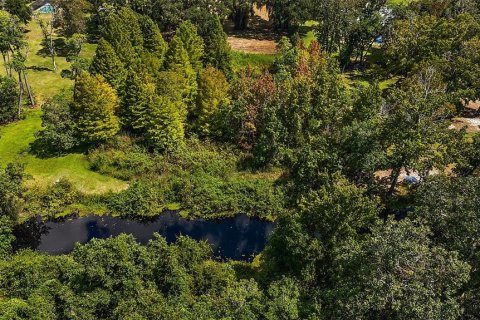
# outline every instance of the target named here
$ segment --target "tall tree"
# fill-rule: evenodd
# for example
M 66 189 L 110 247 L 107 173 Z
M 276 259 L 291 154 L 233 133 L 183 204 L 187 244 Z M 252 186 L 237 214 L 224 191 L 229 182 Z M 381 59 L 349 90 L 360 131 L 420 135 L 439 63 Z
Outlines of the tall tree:
M 448 129 L 452 110 L 445 93 L 445 86 L 437 70 L 431 66 L 426 66 L 411 78 L 405 81 L 402 87 L 393 91 L 387 101 L 386 112 L 386 117 L 383 130 L 384 146 L 387 151 L 387 169 L 391 169 L 389 195 L 393 194 L 402 170 L 405 169 L 409 172 L 415 171 L 423 178 L 427 177 L 432 169 L 443 170 L 450 162 L 449 151 L 454 142 L 453 138 L 454 132 Z
M 99 40 L 97 49 L 94 57 L 92 62 L 90 70 L 92 74 L 98 74 L 102 75 L 109 84 L 114 88 L 118 90 L 122 87 L 126 77 L 126 71 L 122 62 L 118 57 L 113 47 L 103 38 Z
M 17 16 L 23 23 L 27 23 L 31 20 L 32 16 L 32 10 L 27 0 L 5 0 L 3 5 L 4 9 L 13 15 Z
M 87 73 L 83 73 L 77 77 L 74 92 L 74 100 L 72 104 L 72 111 L 77 130 L 81 140 L 87 143 L 97 143 L 107 140 L 115 135 L 119 129 L 119 120 L 115 114 L 118 107 L 118 99 L 115 90 L 107 84 L 104 78 L 100 75 L 91 75 Z
M 124 64 L 134 64 L 136 57 L 136 52 L 130 38 L 131 35 L 124 25 L 130 21 L 124 21 L 116 14 L 112 13 L 107 16 L 101 28 L 101 36 L 109 43 L 110 43 L 118 57 Z
M 461 287 L 468 281 L 469 265 L 459 259 L 457 254 L 432 244 L 428 237 L 429 231 L 427 227 L 406 220 L 399 222 L 389 220 L 385 224 L 374 227 L 371 236 L 359 245 L 353 245 L 342 252 L 335 264 L 338 271 L 337 280 L 326 293 L 322 307 L 327 318 L 357 319 L 439 319 L 460 319 L 462 312 L 459 296 Z
M 146 16 L 141 16 L 139 21 L 142 30 L 143 40 L 143 45 L 146 50 L 154 55 L 159 61 L 160 65 L 163 64 L 164 58 L 168 48 L 167 44 L 163 38 L 161 33 L 158 27 L 153 20 Z
M 202 61 L 204 54 L 204 43 L 202 38 L 197 34 L 197 29 L 191 22 L 187 20 L 182 23 L 176 30 L 176 34 L 182 42 L 184 47 L 188 54 L 189 60 L 193 68 L 198 72 L 202 67 Z
M 205 52 L 203 60 L 205 65 L 209 64 L 223 72 L 228 78 L 231 74 L 232 70 L 232 58 L 230 45 L 228 44 L 227 37 L 219 18 L 216 16 L 209 16 L 197 25 L 200 36 L 203 38 L 205 46 Z
M 38 24 L 42 32 L 43 37 L 42 44 L 49 54 L 51 58 L 53 71 L 56 71 L 57 67 L 56 61 L 55 59 L 56 55 L 55 44 L 53 37 L 54 37 L 54 26 L 55 16 L 53 12 L 52 12 L 49 20 L 44 19 L 41 15 L 35 15 L 35 20 Z
M 223 73 L 216 69 L 210 66 L 200 72 L 198 81 L 199 85 L 196 107 L 192 115 L 194 119 L 194 127 L 197 132 L 203 135 L 211 135 L 215 129 L 215 125 L 218 120 L 219 109 L 223 106 L 229 104 L 229 98 L 228 94 L 229 90 L 229 85 Z
M 175 35 L 169 44 L 169 48 L 166 55 L 165 63 L 165 67 L 168 71 L 172 71 L 177 73 L 181 75 L 185 78 L 187 82 L 187 86 L 185 90 L 186 94 L 184 98 L 185 103 L 191 108 L 195 101 L 197 93 L 197 84 L 196 73 L 191 64 L 189 58 L 188 53 L 186 50 L 182 41 L 178 35 Z
M 90 11 L 91 6 L 88 0 L 53 0 L 53 6 L 55 7 L 56 13 L 55 26 L 61 29 L 61 30 L 65 36 L 70 37 L 76 34 L 81 33 L 85 33 L 87 24 L 87 16 L 89 9 Z

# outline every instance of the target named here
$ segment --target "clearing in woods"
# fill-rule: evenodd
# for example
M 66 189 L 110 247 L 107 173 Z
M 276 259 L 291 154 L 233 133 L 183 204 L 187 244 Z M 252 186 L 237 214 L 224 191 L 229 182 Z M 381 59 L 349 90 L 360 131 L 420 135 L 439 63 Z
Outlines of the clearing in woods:
M 266 7 L 256 8 L 255 6 L 255 14 L 251 19 L 248 30 L 235 30 L 231 22 L 224 27 L 229 36 L 228 41 L 233 50 L 246 53 L 263 54 L 275 54 L 277 51 L 277 42 L 283 34 L 275 31 L 268 18 Z

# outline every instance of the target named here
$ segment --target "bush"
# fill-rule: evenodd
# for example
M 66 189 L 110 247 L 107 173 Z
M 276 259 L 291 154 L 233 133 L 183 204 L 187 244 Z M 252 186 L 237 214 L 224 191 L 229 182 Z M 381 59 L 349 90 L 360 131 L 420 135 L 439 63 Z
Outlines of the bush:
M 104 146 L 90 152 L 88 155 L 88 159 L 92 170 L 123 180 L 129 180 L 133 178 L 149 172 L 154 166 L 152 158 L 141 148 L 137 146 L 132 146 L 125 150 L 121 150 L 110 148 Z
M 75 136 L 75 127 L 69 105 L 71 100 L 69 92 L 63 92 L 56 96 L 43 105 L 42 124 L 43 130 L 36 133 L 36 142 L 35 142 L 37 153 L 46 154 L 62 154 L 79 145 L 77 138 Z
M 43 216 L 54 217 L 54 218 L 73 214 L 79 214 L 80 212 L 77 204 L 81 202 L 82 196 L 72 184 L 71 182 L 65 179 L 61 179 L 51 186 L 47 188 L 32 188 L 27 195 L 25 210 L 31 216 L 35 216 L 39 215 Z
M 0 124 L 4 124 L 16 120 L 18 117 L 18 90 L 16 81 L 8 77 L 0 76 Z

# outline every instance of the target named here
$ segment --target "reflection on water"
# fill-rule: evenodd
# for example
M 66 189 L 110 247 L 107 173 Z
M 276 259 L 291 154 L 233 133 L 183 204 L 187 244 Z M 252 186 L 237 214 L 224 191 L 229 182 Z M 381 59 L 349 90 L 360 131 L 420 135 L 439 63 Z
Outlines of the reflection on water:
M 182 219 L 177 213 L 168 212 L 149 222 L 142 222 L 121 218 L 92 216 L 58 222 L 37 222 L 43 225 L 42 232 L 35 233 L 38 239 L 32 243 L 31 247 L 36 248 L 40 251 L 52 254 L 64 254 L 73 250 L 75 243 L 85 243 L 94 238 L 104 239 L 124 233 L 133 235 L 140 243 L 145 244 L 152 238 L 154 233 L 158 233 L 164 236 L 170 244 L 180 235 L 185 235 L 197 240 L 206 240 L 211 244 L 215 255 L 219 258 L 241 260 L 247 260 L 264 249 L 267 239 L 274 227 L 273 223 L 252 219 L 244 215 L 215 221 L 195 220 Z

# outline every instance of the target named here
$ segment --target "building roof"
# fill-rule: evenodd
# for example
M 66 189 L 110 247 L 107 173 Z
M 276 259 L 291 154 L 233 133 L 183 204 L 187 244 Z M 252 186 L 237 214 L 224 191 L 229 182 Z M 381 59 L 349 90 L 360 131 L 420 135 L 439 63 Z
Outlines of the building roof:
M 33 10 L 37 10 L 43 6 L 46 6 L 44 5 L 49 4 L 49 1 L 47 0 L 35 0 L 31 5 L 31 6 Z

